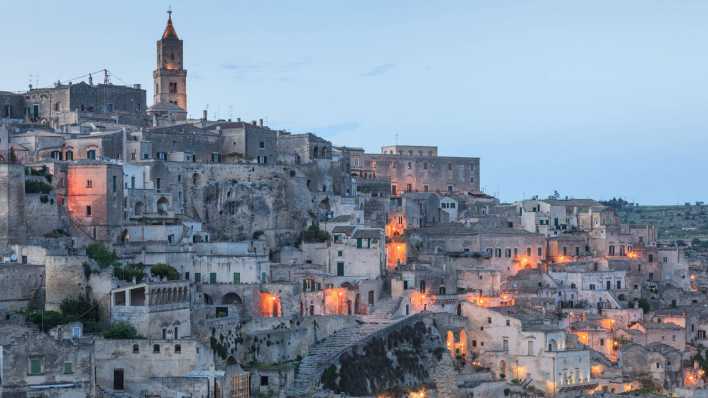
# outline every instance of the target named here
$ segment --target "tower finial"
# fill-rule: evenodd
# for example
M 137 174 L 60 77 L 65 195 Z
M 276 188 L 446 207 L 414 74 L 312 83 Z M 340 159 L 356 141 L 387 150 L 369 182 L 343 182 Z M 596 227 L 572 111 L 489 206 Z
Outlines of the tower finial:
M 169 5 L 168 8 L 167 12 L 168 14 L 168 19 L 171 19 L 172 11 L 171 5 Z

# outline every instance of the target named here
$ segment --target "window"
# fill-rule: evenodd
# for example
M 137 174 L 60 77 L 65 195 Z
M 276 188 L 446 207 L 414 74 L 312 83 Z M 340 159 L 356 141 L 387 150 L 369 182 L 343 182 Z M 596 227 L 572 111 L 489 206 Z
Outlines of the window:
M 215 273 L 210 273 L 209 276 L 209 283 L 212 284 L 216 284 L 217 280 L 217 274 Z
M 487 323 L 490 324 L 492 323 L 492 318 L 490 317 L 487 318 Z
M 196 273 L 194 274 L 195 280 L 195 282 L 201 282 L 201 273 Z
M 38 375 L 42 374 L 43 370 L 42 361 L 43 363 L 43 358 L 41 357 L 32 357 L 34 358 L 30 358 L 30 375 Z
M 64 374 L 73 374 L 73 366 L 72 362 L 64 362 L 64 368 L 63 366 L 64 372 Z
M 72 337 L 77 338 L 81 337 L 81 327 L 77 326 L 73 326 L 75 327 L 72 327 Z
M 136 182 L 136 178 L 135 176 L 131 176 L 131 189 L 135 189 Z
M 429 186 L 428 184 L 424 184 L 423 188 L 424 190 L 424 192 L 428 192 L 429 190 Z
M 448 185 L 448 187 L 447 188 L 449 193 L 452 193 L 454 188 L 452 185 Z
M 86 216 L 92 216 L 92 207 L 90 206 L 86 206 Z
M 412 192 L 412 184 L 408 183 L 406 187 L 406 192 Z
M 510 326 L 510 320 L 507 319 L 506 322 L 506 326 Z
M 374 295 L 374 291 L 369 291 L 368 294 L 368 304 L 370 305 L 374 305 L 375 298 Z
M 139 345 L 137 344 L 133 344 L 132 348 L 132 352 L 136 354 L 140 352 Z
M 112 192 L 114 192 L 114 194 L 117 190 L 117 176 L 112 176 Z
M 177 83 L 175 82 L 170 82 L 169 85 L 169 94 L 177 94 Z
M 267 376 L 261 376 L 260 379 L 260 385 L 263 386 L 268 386 L 269 384 L 269 377 Z
M 537 255 L 538 257 L 542 257 L 543 250 L 542 247 L 538 247 L 537 251 Z
M 93 183 L 92 180 L 88 179 L 87 181 L 86 179 L 86 188 L 91 188 L 93 187 Z
M 160 353 L 160 345 L 158 344 L 154 344 L 153 347 L 153 353 Z M 164 338 L 164 334 L 163 332 L 163 336 Z
M 176 344 L 174 347 L 174 352 L 177 353 L 181 353 L 181 346 L 180 344 Z
M 532 250 L 529 246 L 527 249 L 527 256 L 529 256 L 530 257 L 532 253 L 531 252 Z
M 259 143 L 259 147 L 260 149 L 264 149 L 265 147 L 265 143 L 264 141 L 260 141 Z
M 341 250 L 340 250 L 337 252 L 337 256 L 340 257 L 344 256 L 343 255 L 343 251 Z
M 91 160 L 95 160 L 96 158 L 96 151 L 94 150 L 91 150 L 87 151 L 87 159 Z
M 344 276 L 344 262 L 337 262 L 337 276 Z

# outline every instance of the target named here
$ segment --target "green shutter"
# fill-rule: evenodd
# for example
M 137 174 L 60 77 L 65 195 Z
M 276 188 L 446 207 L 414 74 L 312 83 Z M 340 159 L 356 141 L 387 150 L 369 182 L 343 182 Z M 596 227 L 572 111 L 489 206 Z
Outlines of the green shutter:
M 216 273 L 210 273 L 209 277 L 210 281 L 211 284 L 215 284 L 216 282 L 216 275 L 217 277 Z
M 32 375 L 37 375 L 41 374 L 41 359 L 37 358 L 30 359 L 31 363 L 31 367 L 30 372 Z
M 67 374 L 72 374 L 73 372 L 73 367 L 71 362 L 65 362 L 64 365 L 64 373 Z
M 240 273 L 236 272 L 234 273 L 233 274 L 233 283 L 236 284 L 240 284 Z
M 362 248 L 362 240 L 363 239 L 359 238 L 357 240 L 357 248 Z

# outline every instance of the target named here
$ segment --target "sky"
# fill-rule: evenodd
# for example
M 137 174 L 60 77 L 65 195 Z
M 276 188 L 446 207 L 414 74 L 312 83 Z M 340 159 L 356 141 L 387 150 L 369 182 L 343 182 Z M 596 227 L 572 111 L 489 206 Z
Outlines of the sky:
M 43 87 L 108 67 L 116 84 L 142 84 L 152 104 L 152 72 L 156 63 L 155 44 L 164 29 L 167 8 L 172 5 L 174 25 L 184 44 L 189 114 L 197 118 L 207 108 L 211 118 L 263 119 L 269 127 L 297 132 L 314 132 L 338 145 L 357 146 L 374 153 L 389 144 L 438 145 L 440 155 L 480 157 L 482 190 L 507 202 L 558 191 L 562 196 L 598 198 L 620 197 L 643 204 L 674 204 L 708 199 L 708 186 L 702 178 L 708 174 L 708 22 L 708 2 L 700 0 L 484 1 L 248 1 L 125 1 L 117 2 L 0 0 L 1 69 L 0 90 L 21 91 L 30 81 Z

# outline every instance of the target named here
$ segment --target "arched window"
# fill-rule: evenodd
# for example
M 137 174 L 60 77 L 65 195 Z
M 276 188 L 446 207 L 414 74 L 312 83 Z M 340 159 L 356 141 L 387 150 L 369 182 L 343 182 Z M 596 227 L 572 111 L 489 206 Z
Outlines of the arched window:
M 87 159 L 91 160 L 95 160 L 96 158 L 96 150 L 91 149 L 93 150 L 87 150 Z

